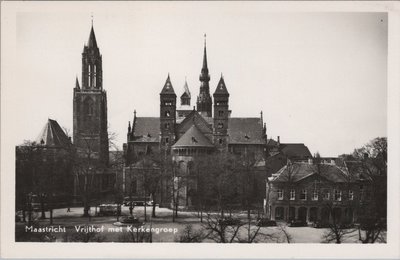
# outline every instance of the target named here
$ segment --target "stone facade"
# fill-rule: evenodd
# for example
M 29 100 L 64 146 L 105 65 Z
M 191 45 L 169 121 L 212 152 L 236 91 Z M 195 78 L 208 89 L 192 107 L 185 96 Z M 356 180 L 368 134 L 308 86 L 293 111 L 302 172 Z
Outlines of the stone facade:
M 275 174 L 268 178 L 266 193 L 266 215 L 273 220 L 282 220 L 287 221 L 296 220 L 300 220 L 308 222 L 319 222 L 328 223 L 332 222 L 334 217 L 338 222 L 351 223 L 357 220 L 357 211 L 362 204 L 371 199 L 370 184 L 368 176 L 364 173 L 361 174 L 353 172 L 346 166 L 340 167 L 332 163 L 322 163 L 318 164 L 310 162 L 296 162 L 285 166 Z

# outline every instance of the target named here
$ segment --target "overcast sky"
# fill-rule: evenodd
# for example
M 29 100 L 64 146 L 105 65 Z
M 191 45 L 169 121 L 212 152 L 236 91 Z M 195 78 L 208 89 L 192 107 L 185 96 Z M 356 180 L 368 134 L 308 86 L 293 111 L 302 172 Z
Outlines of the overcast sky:
M 110 130 L 117 133 L 117 142 L 121 148 L 126 139 L 128 121 L 132 120 L 134 108 L 139 116 L 159 116 L 159 94 L 169 73 L 178 99 L 182 92 L 186 76 L 192 96 L 192 106 L 196 101 L 200 84 L 198 79 L 202 63 L 203 47 L 203 34 L 207 34 L 208 65 L 211 77 L 210 88 L 212 94 L 222 72 L 230 95 L 230 107 L 233 117 L 259 117 L 262 110 L 267 127 L 267 135 L 275 139 L 279 135 L 282 142 L 306 143 L 312 153 L 319 151 L 322 156 L 334 156 L 349 152 L 376 137 L 387 135 L 387 15 L 383 13 L 321 13 L 269 12 L 262 2 L 243 3 L 235 2 L 149 2 L 131 2 L 123 8 L 98 11 L 93 6 L 94 28 L 98 45 L 103 56 L 103 86 L 108 96 L 108 119 Z M 12 138 L 16 146 L 26 139 L 35 139 L 48 118 L 57 120 L 60 125 L 72 130 L 72 97 L 76 74 L 81 82 L 81 53 L 89 35 L 91 23 L 91 12 L 81 12 L 74 11 L 52 12 L 22 12 L 17 14 L 16 41 L 16 70 L 15 85 L 6 91 L 7 101 L 19 104 L 12 112 L 15 119 L 12 123 L 16 130 Z

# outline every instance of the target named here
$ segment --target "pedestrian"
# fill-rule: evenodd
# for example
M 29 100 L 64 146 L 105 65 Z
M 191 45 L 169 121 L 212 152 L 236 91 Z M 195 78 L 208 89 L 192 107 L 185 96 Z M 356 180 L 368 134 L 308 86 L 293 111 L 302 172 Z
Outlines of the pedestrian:
M 71 212 L 70 207 L 68 207 L 67 210 L 67 212 Z

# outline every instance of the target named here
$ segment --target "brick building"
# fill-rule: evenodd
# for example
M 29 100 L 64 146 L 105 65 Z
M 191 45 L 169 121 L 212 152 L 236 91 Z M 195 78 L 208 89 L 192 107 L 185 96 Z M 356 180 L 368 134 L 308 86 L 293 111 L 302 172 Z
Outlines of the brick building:
M 309 222 L 314 222 L 319 221 L 325 223 L 329 223 L 333 221 L 333 217 L 339 222 L 354 222 L 357 218 L 357 212 L 364 202 L 368 201 L 371 197 L 370 177 L 363 168 L 360 162 L 356 162 L 344 161 L 342 165 L 338 165 L 336 161 L 315 163 L 311 160 L 308 162 L 297 162 L 289 163 L 283 167 L 277 172 L 268 178 L 266 193 L 266 215 L 272 219 L 289 221 L 297 219 Z

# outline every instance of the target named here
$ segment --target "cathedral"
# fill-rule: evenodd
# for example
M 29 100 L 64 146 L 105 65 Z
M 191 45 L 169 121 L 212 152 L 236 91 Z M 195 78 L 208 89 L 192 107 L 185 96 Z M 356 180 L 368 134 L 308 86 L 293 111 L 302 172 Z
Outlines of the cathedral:
M 263 121 L 262 111 L 259 116 L 251 117 L 232 117 L 232 112 L 229 108 L 230 95 L 224 77 L 221 75 L 211 97 L 210 78 L 207 60 L 207 48 L 205 40 L 201 71 L 199 77 L 199 92 L 197 99 L 196 106 L 191 107 L 191 93 L 186 80 L 183 87 L 183 91 L 177 105 L 177 96 L 169 74 L 160 92 L 160 113 L 158 117 L 139 117 L 139 110 L 134 112 L 133 121 L 128 123 L 127 142 L 123 145 L 125 160 L 122 185 L 123 193 L 135 196 L 148 196 L 147 192 L 143 190 L 143 178 L 140 171 L 143 167 L 143 158 L 153 153 L 163 154 L 171 156 L 173 162 L 177 165 L 178 173 L 186 179 L 186 183 L 179 188 L 180 200 L 179 204 L 184 207 L 190 207 L 195 198 L 190 194 L 195 194 L 197 185 L 188 183 L 190 167 L 196 159 L 204 155 L 209 155 L 217 153 L 228 153 L 238 156 L 245 156 L 251 160 L 258 179 L 254 179 L 254 189 L 258 195 L 258 201 L 262 201 L 265 189 L 264 183 L 265 177 L 265 159 L 267 155 L 267 144 L 266 125 Z M 168 189 L 171 180 L 162 180 L 159 194 L 155 199 L 162 206 L 170 206 L 169 194 L 174 192 Z
M 200 84 L 196 107 L 191 108 L 191 94 L 187 82 L 185 82 L 178 106 L 176 94 L 169 74 L 160 93 L 160 113 L 158 117 L 141 117 L 135 109 L 133 120 L 128 126 L 127 143 L 123 145 L 126 156 L 126 165 L 136 162 L 142 156 L 150 151 L 159 150 L 166 150 L 174 156 L 175 160 L 187 162 L 195 155 L 220 151 L 230 152 L 236 154 L 241 154 L 245 152 L 261 160 L 267 154 L 267 142 L 266 127 L 262 115 L 254 117 L 231 117 L 232 112 L 229 108 L 229 92 L 222 74 L 215 88 L 212 99 L 210 92 L 210 78 L 207 61 L 207 50 L 205 41 L 202 67 L 199 78 Z

